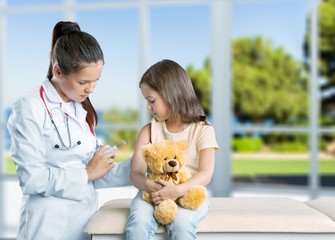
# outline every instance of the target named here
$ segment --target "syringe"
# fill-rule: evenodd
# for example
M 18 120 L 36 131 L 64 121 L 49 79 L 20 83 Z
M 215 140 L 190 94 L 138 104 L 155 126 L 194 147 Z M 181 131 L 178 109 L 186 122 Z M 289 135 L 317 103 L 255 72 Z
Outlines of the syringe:
M 123 140 L 119 143 L 113 146 L 112 147 L 107 149 L 104 153 L 105 154 L 113 152 L 118 150 L 119 148 L 120 147 L 128 142 L 129 141 L 125 139 Z

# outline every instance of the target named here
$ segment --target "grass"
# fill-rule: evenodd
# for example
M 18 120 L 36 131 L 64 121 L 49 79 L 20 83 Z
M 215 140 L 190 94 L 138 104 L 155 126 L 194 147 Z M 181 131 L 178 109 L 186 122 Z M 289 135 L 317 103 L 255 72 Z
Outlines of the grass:
M 252 159 L 234 159 L 232 163 L 232 171 L 234 176 L 256 176 L 275 175 L 280 176 L 291 175 L 308 175 L 310 170 L 310 165 L 308 161 L 299 159 L 295 160 L 275 159 L 267 160 L 269 159 L 260 159 L 256 160 Z M 335 175 L 335 160 L 323 160 L 321 159 L 319 163 L 319 171 L 320 175 Z M 10 156 L 6 156 L 6 174 L 15 175 L 15 167 L 12 160 Z M 132 153 L 123 151 L 118 151 L 116 157 L 115 161 L 120 162 L 130 158 Z
M 6 156 L 5 159 L 5 174 L 14 175 L 16 171 L 15 166 L 12 160 L 11 156 Z
M 275 175 L 280 176 L 291 175 L 305 175 L 309 174 L 310 168 L 310 163 L 306 160 L 285 160 L 281 159 L 275 160 L 266 160 L 242 159 L 234 159 L 232 165 L 233 176 L 247 176 L 264 175 Z M 319 171 L 320 175 L 335 175 L 335 160 L 320 160 L 319 165 Z

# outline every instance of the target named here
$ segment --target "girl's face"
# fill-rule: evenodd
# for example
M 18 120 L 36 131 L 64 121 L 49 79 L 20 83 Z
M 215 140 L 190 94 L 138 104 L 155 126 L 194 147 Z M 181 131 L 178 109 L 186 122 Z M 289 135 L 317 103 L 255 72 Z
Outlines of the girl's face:
M 154 118 L 158 121 L 164 121 L 168 119 L 169 115 L 168 107 L 167 105 L 157 91 L 154 90 L 146 84 L 144 82 L 141 86 L 141 91 L 144 98 L 146 99 L 147 103 L 147 109 L 153 114 Z
M 72 101 L 79 102 L 83 102 L 93 91 L 101 75 L 104 65 L 102 61 L 95 63 L 91 63 L 86 66 L 79 71 L 75 73 L 71 73 L 67 75 L 62 74 L 57 64 L 54 68 L 54 75 L 56 80 L 53 80 L 54 85 L 59 95 L 60 95 L 64 102 L 68 102 Z

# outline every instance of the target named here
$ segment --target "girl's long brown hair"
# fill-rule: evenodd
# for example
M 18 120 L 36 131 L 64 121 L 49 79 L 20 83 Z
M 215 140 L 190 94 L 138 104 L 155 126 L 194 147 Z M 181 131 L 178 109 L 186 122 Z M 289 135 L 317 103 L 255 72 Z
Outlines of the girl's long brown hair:
M 151 66 L 143 75 L 139 83 L 140 87 L 144 83 L 160 94 L 169 108 L 171 119 L 179 119 L 185 123 L 198 122 L 202 121 L 209 124 L 199 100 L 196 95 L 191 81 L 186 71 L 176 62 L 168 59 L 164 59 Z

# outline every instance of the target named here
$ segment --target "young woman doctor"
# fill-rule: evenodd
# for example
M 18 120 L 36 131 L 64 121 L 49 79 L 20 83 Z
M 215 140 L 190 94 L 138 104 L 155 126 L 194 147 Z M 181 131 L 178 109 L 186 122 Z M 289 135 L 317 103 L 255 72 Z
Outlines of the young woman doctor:
M 94 126 L 98 123 L 97 115 L 88 97 L 93 91 L 100 78 L 104 65 L 104 58 L 103 53 L 96 39 L 88 33 L 81 31 L 78 23 L 61 21 L 56 24 L 53 31 L 52 45 L 49 70 L 46 79 L 39 88 L 17 101 L 14 105 L 7 125 L 11 135 L 11 146 L 12 154 L 23 195 L 20 219 L 18 230 L 17 240 L 79 240 L 90 239 L 88 235 L 84 233 L 85 226 L 98 207 L 98 200 L 96 188 L 117 186 L 120 182 L 127 182 L 126 173 L 115 173 L 121 169 L 116 169 L 114 161 L 115 153 L 103 154 L 110 147 L 106 145 L 98 148 L 97 140 L 94 134 Z M 123 181 L 117 178 L 123 175 Z

